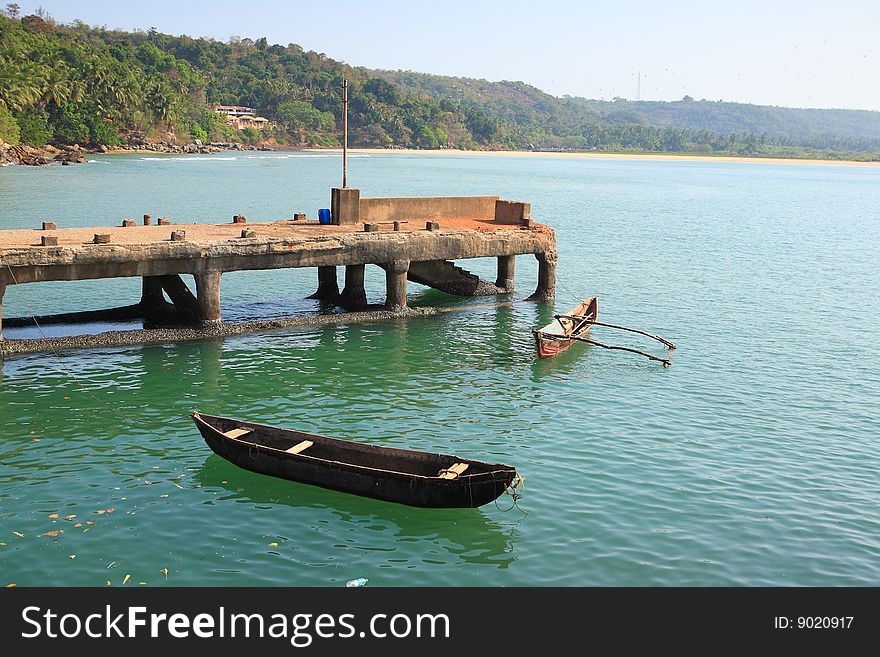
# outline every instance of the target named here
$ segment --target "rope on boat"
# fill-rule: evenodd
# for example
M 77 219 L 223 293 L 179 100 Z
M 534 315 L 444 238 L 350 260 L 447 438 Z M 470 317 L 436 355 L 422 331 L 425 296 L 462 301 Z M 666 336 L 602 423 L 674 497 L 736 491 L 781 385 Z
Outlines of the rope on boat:
M 516 477 L 511 484 L 508 484 L 503 493 L 512 497 L 512 505 L 506 509 L 502 509 L 498 504 L 498 498 L 494 499 L 494 504 L 499 511 L 506 512 L 510 511 L 515 507 L 520 511 L 526 515 L 529 513 L 518 507 L 518 500 L 522 498 L 524 494 L 524 477 L 516 472 Z M 494 471 L 493 474 L 493 484 L 494 482 Z
M 569 290 L 561 280 L 557 280 L 558 285 L 560 285 L 572 299 L 579 303 L 583 301 L 583 298 L 577 297 L 574 293 Z

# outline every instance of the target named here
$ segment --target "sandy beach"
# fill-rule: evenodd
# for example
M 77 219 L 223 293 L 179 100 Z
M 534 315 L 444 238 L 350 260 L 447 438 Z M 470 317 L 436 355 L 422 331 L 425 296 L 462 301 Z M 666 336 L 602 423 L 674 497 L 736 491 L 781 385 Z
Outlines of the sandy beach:
M 583 152 L 515 151 L 481 151 L 446 149 L 440 150 L 348 148 L 349 153 L 366 154 L 437 155 L 464 155 L 478 157 L 511 156 L 564 158 L 575 159 L 601 159 L 675 161 L 704 162 L 730 162 L 776 164 L 797 164 L 878 167 L 880 162 L 869 162 L 846 160 L 835 160 L 730 156 L 713 156 L 682 154 L 650 153 L 617 153 Z M 341 153 L 341 149 L 298 149 L 305 151 Z

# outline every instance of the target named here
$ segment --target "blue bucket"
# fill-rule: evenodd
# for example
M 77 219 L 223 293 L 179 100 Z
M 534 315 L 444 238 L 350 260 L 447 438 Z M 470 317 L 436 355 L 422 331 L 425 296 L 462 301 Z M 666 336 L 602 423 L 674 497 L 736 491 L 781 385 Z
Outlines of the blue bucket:
M 319 209 L 318 214 L 319 224 L 331 224 L 331 214 L 330 209 Z

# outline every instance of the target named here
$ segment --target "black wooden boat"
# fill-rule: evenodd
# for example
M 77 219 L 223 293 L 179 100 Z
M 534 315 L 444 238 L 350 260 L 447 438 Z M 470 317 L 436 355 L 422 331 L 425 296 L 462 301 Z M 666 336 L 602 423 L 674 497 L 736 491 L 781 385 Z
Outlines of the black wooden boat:
M 520 480 L 514 468 L 506 465 L 485 463 L 455 456 L 390 448 L 348 441 L 194 412 L 193 419 L 208 446 L 217 454 L 244 469 L 289 480 L 349 493 L 413 506 L 446 508 L 479 507 L 496 499 L 512 485 L 514 489 Z

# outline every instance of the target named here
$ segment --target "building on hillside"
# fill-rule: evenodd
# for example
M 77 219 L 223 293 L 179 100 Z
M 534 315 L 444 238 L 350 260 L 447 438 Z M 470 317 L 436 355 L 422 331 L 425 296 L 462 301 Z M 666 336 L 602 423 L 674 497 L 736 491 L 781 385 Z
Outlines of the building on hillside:
M 252 127 L 259 130 L 266 128 L 273 128 L 276 124 L 267 119 L 256 115 L 256 109 L 243 106 L 234 106 L 218 105 L 213 108 L 213 112 L 225 115 L 225 123 L 235 128 L 240 130 L 246 127 Z
M 255 116 L 257 111 L 253 108 L 242 106 L 236 106 L 218 105 L 213 107 L 213 111 L 216 113 L 223 114 L 228 117 Z

